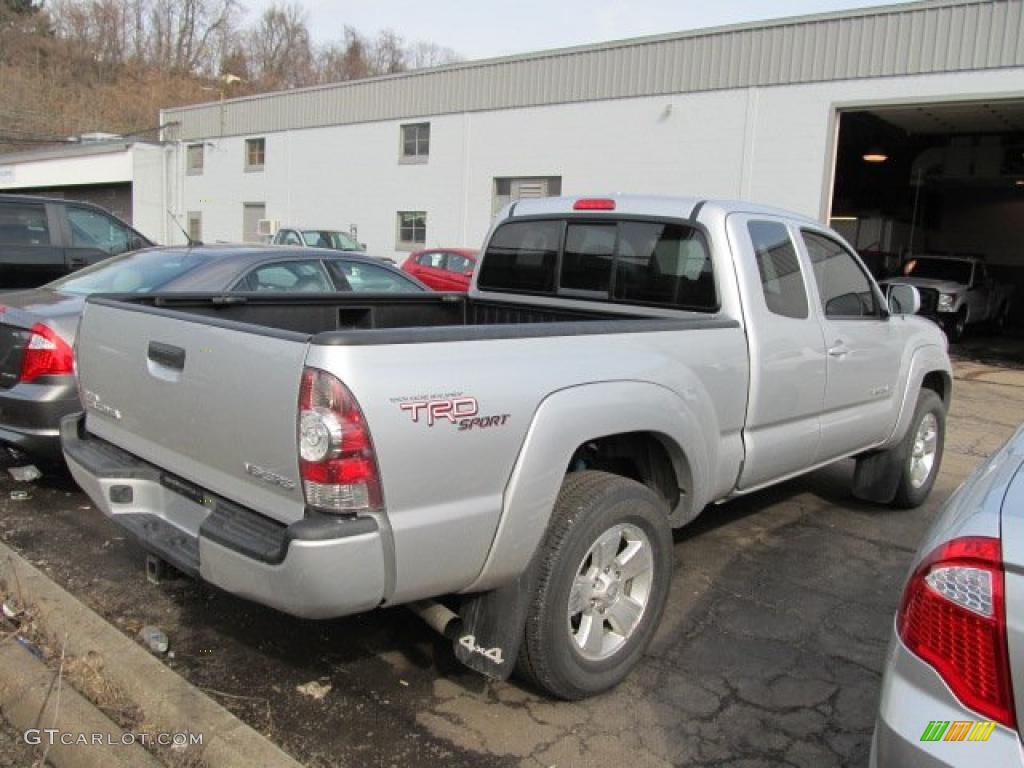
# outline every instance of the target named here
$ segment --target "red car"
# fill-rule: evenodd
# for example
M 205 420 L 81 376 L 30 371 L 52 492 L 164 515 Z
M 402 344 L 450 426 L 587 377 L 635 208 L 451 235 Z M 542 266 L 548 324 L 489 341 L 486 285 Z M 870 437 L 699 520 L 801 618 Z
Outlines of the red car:
M 401 266 L 402 270 L 414 276 L 434 290 L 464 292 L 468 290 L 477 260 L 478 251 L 464 248 L 436 248 L 418 251 L 411 254 Z

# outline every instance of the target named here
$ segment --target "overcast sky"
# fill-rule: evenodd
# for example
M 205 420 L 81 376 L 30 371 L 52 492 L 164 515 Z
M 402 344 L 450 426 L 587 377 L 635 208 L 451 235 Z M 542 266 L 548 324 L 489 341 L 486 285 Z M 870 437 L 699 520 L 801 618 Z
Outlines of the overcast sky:
M 507 2 L 495 0 L 357 0 L 346 2 L 335 0 L 302 0 L 302 5 L 308 9 L 310 28 L 317 43 L 340 38 L 345 23 L 369 35 L 390 27 L 408 41 L 425 40 L 452 48 L 468 60 L 639 36 L 789 16 L 884 4 L 876 0 L 518 0 Z M 269 3 L 256 0 L 250 6 L 254 16 Z

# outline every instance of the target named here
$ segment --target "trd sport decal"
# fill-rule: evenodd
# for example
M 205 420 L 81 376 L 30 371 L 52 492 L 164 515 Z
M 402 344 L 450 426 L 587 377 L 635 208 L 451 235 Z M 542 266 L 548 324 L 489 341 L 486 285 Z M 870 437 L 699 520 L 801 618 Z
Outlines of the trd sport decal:
M 458 432 L 504 426 L 510 417 L 510 414 L 479 416 L 480 408 L 477 399 L 459 393 L 453 396 L 439 397 L 434 396 L 419 398 L 394 398 L 391 402 L 396 402 L 401 410 L 409 414 L 413 423 L 425 423 L 429 428 L 438 423 L 456 425 Z

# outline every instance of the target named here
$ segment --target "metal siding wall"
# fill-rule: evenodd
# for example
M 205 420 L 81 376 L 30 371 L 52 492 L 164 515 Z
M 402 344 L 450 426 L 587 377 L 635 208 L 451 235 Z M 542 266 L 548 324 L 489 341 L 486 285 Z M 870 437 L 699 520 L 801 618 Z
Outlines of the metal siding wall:
M 222 115 L 225 135 L 249 135 L 295 128 L 421 117 L 431 115 L 650 95 L 875 77 L 1024 66 L 1024 0 L 949 0 L 927 4 L 855 13 L 844 16 L 773 23 L 760 27 L 737 28 L 476 63 L 357 82 L 335 84 L 247 99 L 164 110 L 165 120 L 182 122 L 177 131 L 168 131 L 168 137 L 189 140 L 220 135 Z

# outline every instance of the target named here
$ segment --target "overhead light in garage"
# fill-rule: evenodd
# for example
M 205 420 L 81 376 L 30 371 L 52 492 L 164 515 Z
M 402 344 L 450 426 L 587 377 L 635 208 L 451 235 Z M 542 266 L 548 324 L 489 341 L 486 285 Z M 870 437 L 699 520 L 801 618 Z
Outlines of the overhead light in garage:
M 872 146 L 863 154 L 862 158 L 865 162 L 872 163 L 885 163 L 889 158 L 886 152 L 878 146 Z
M 1024 187 L 1024 179 L 1018 179 L 1015 183 L 1016 186 L 1020 187 Z

